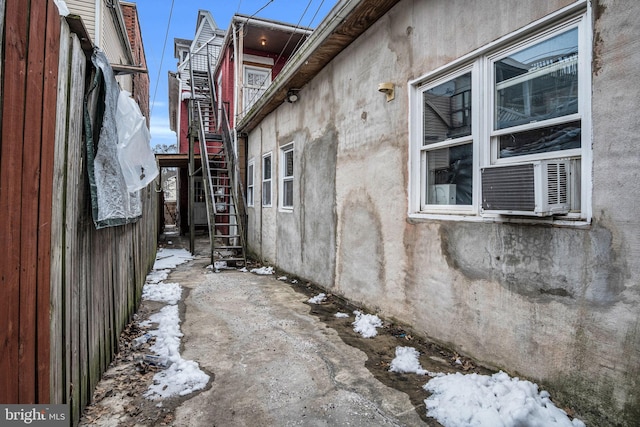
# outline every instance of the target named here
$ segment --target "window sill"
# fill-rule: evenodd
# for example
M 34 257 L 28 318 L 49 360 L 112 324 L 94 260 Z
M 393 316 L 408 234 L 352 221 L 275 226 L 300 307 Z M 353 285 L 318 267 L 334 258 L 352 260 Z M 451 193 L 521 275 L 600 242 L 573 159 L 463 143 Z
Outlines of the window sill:
M 482 216 L 478 215 L 419 213 L 408 213 L 408 222 L 415 224 L 431 221 L 473 222 L 474 223 L 497 223 L 520 224 L 536 225 L 556 227 L 584 229 L 590 227 L 591 221 L 583 218 L 559 217 L 533 217 L 511 216 L 489 215 Z

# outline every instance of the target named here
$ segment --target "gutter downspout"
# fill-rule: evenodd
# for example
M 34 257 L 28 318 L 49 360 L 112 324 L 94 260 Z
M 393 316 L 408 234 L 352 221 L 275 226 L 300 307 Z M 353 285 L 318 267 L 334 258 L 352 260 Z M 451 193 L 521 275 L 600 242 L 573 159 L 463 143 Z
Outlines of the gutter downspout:
M 238 119 L 240 92 L 239 87 L 241 83 L 239 69 L 242 65 L 242 59 L 240 56 L 240 50 L 238 45 L 239 39 L 237 35 L 239 30 L 242 30 L 244 25 L 242 23 L 239 28 L 235 26 L 237 22 L 233 21 L 233 33 L 234 55 L 234 91 L 233 116 L 234 120 L 233 127 L 233 148 L 235 153 L 237 154 L 237 150 L 238 138 L 236 126 Z
M 238 106 L 240 101 L 241 93 L 240 89 L 242 82 L 242 76 L 240 69 L 243 63 L 242 53 L 243 51 L 243 36 L 238 37 L 236 32 L 235 21 L 234 24 L 233 32 L 234 44 L 234 113 L 233 136 L 232 135 L 234 156 L 238 160 L 238 134 L 236 126 L 238 119 Z M 237 189 L 239 181 L 239 177 L 234 174 L 232 186 Z M 243 31 L 244 24 L 240 24 L 239 30 Z
M 95 0 L 95 13 L 94 32 L 95 30 L 94 39 L 94 44 L 97 46 L 101 46 L 101 33 L 102 27 L 101 23 L 102 17 L 102 0 Z

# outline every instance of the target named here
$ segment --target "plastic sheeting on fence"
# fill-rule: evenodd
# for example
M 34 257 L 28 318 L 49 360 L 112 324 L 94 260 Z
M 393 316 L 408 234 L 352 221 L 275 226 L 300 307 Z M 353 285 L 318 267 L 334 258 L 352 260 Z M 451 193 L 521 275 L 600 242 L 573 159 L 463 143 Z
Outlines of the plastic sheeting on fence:
M 122 90 L 119 95 L 116 118 L 118 138 L 117 152 L 119 161 L 127 187 L 129 192 L 135 192 L 147 186 L 157 177 L 159 173 L 155 157 L 149 145 L 151 137 L 146 124 L 146 119 L 142 114 L 137 103 L 130 97 L 130 93 Z
M 94 223 L 97 228 L 121 225 L 137 221 L 142 216 L 142 205 L 139 191 L 130 192 L 119 159 L 118 148 L 119 144 L 117 119 L 118 101 L 121 92 L 109 62 L 102 50 L 95 48 L 91 59 L 95 67 L 95 74 L 89 90 L 85 99 L 85 129 L 87 153 L 87 166 L 91 193 L 92 211 Z M 151 170 L 149 176 L 153 175 Z

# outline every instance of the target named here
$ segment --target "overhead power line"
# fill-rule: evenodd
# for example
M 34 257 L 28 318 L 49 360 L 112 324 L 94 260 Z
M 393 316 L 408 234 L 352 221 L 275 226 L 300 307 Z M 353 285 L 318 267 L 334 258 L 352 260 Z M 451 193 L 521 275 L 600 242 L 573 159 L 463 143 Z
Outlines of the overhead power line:
M 154 90 L 153 101 L 152 100 L 150 115 L 153 111 L 155 104 L 158 86 L 163 63 L 164 56 L 168 38 L 172 18 L 172 14 L 175 0 L 172 0 L 168 21 L 163 46 L 158 73 L 156 78 L 156 82 Z

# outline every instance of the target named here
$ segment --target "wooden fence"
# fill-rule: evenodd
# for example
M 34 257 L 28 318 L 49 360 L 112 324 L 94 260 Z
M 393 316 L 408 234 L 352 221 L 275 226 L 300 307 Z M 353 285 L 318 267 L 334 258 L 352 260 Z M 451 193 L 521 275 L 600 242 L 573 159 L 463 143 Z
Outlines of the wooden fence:
M 145 278 L 155 259 L 158 227 L 157 196 L 154 184 L 142 191 L 143 217 L 136 223 L 96 230 L 93 223 L 86 166 L 88 161 L 83 135 L 83 103 L 87 78 L 92 72 L 86 37 L 77 37 L 78 24 L 71 27 L 59 14 L 53 0 L 0 0 L 0 19 L 6 30 L 0 44 L 4 57 L 0 67 L 1 88 L 0 121 L 2 139 L 0 143 L 0 240 L 4 251 L 0 260 L 0 403 L 70 403 L 74 425 L 117 349 L 117 338 L 137 308 Z

